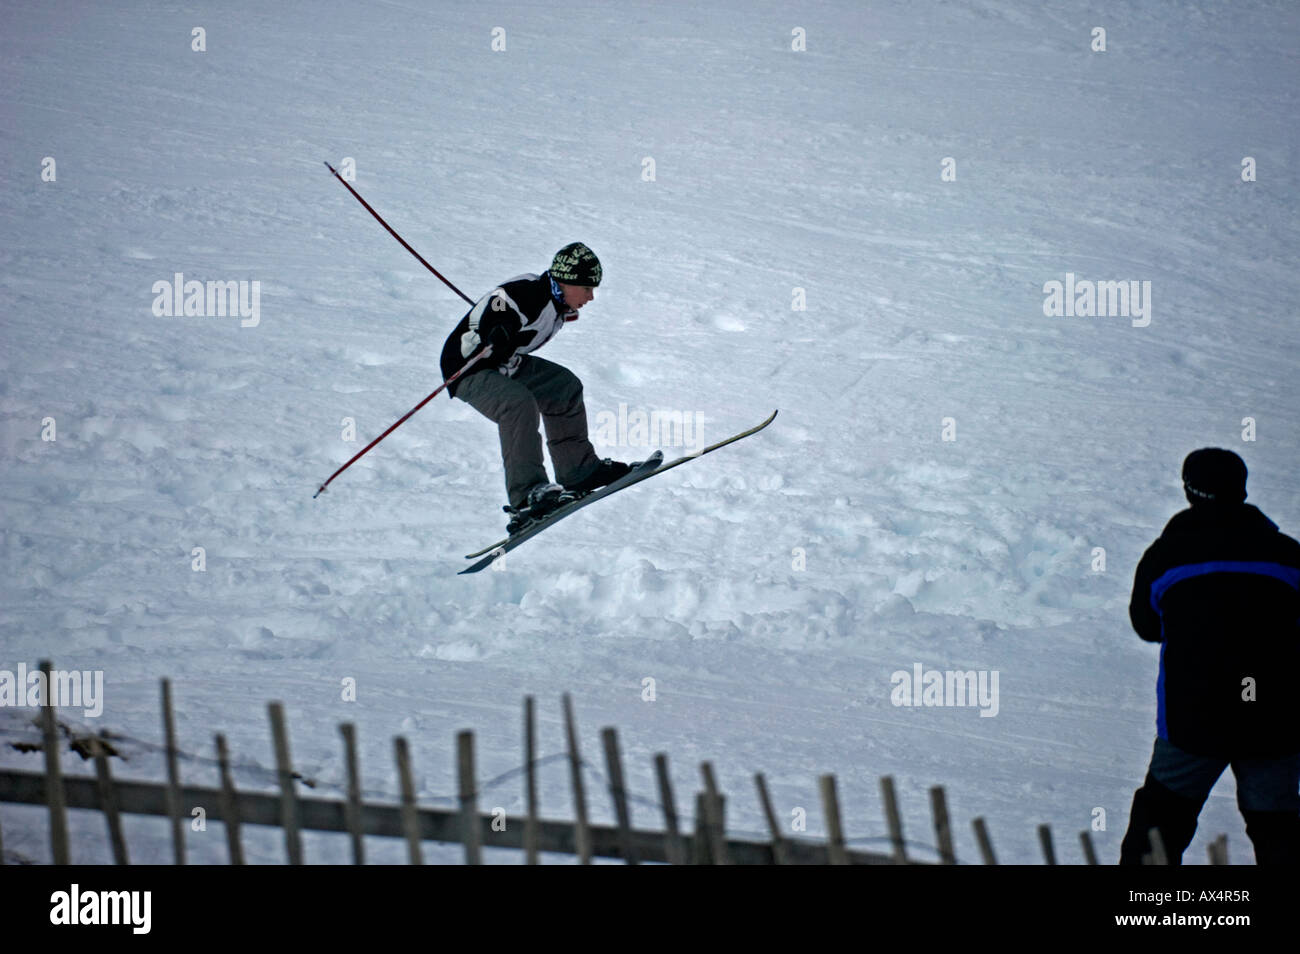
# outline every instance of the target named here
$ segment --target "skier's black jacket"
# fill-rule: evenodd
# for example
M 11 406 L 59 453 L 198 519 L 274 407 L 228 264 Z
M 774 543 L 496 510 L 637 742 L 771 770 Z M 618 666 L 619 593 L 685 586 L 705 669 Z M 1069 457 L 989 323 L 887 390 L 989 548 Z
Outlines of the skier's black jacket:
M 1141 639 L 1162 643 L 1158 681 L 1157 734 L 1185 752 L 1229 758 L 1279 756 L 1300 753 L 1300 543 L 1278 531 L 1278 527 L 1254 506 L 1243 503 L 1205 503 L 1177 513 L 1138 563 L 1130 607 L 1131 622 Z
M 461 320 L 446 340 L 441 356 L 441 370 L 445 381 L 460 370 L 483 345 L 491 343 L 494 349 L 488 358 L 478 361 L 467 373 L 448 388 L 449 396 L 453 396 L 460 383 L 471 375 L 488 371 L 513 375 L 521 362 L 518 356 L 538 349 L 557 333 L 564 323 L 577 318 L 577 311 L 568 308 L 554 297 L 549 271 L 541 274 L 524 274 L 503 283 L 480 298 Z M 476 333 L 480 342 L 465 353 L 465 338 Z

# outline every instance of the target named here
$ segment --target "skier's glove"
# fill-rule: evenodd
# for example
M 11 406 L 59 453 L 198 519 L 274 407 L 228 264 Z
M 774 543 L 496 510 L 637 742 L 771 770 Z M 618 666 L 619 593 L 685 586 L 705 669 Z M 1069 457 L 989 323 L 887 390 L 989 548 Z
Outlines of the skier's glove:
M 492 356 L 501 360 L 513 350 L 510 346 L 510 335 L 506 328 L 498 326 L 489 334 L 488 342 L 492 347 Z M 483 341 L 477 332 L 471 330 L 462 335 L 461 340 L 462 357 L 467 359 L 474 355 L 480 348 Z

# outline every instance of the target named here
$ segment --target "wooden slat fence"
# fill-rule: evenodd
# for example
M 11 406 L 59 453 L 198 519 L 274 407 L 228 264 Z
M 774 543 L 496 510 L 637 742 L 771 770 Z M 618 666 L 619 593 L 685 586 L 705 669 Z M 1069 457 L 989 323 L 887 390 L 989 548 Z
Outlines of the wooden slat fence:
M 190 785 L 181 782 L 170 681 L 162 680 L 163 728 L 167 776 L 166 782 L 113 779 L 105 741 L 89 739 L 95 777 L 67 775 L 60 766 L 60 744 L 53 706 L 44 706 L 41 720 L 46 771 L 0 770 L 0 802 L 47 806 L 52 858 L 57 865 L 71 862 L 66 813 L 69 808 L 103 812 L 115 864 L 128 864 L 129 855 L 121 824 L 123 813 L 169 818 L 175 864 L 186 863 L 186 809 L 202 806 L 207 820 L 224 823 L 229 862 L 244 864 L 241 830 L 244 825 L 274 826 L 284 831 L 286 856 L 291 864 L 303 864 L 302 831 L 348 833 L 355 865 L 365 863 L 365 836 L 404 839 L 411 864 L 422 864 L 422 842 L 463 844 L 466 864 L 481 864 L 483 848 L 522 850 L 528 863 L 537 864 L 540 851 L 572 855 L 585 864 L 597 857 L 637 862 L 729 864 L 935 864 L 908 856 L 893 778 L 880 779 L 889 853 L 853 850 L 845 837 L 835 776 L 823 774 L 817 782 L 828 834 L 826 843 L 790 837 L 781 830 L 763 774 L 753 776 L 770 840 L 728 838 L 725 828 L 726 797 L 720 790 L 711 762 L 700 764 L 702 788 L 695 796 L 695 824 L 692 832 L 681 831 L 665 753 L 653 756 L 664 830 L 634 828 L 616 730 L 607 727 L 600 733 L 615 826 L 590 823 L 572 700 L 566 693 L 562 700 L 575 821 L 543 820 L 537 813 L 534 699 L 524 699 L 525 817 L 494 818 L 479 811 L 473 732 L 456 734 L 457 807 L 446 809 L 418 806 L 407 739 L 394 738 L 394 755 L 401 789 L 399 805 L 377 804 L 362 800 L 354 725 L 340 725 L 347 770 L 346 796 L 340 800 L 298 795 L 282 703 L 268 704 L 280 793 L 238 791 L 233 782 L 225 736 L 216 735 L 220 788 Z M 929 789 L 939 864 L 956 864 L 949 814 L 942 786 Z M 984 819 L 975 818 L 972 825 L 984 864 L 997 864 Z M 1049 827 L 1041 824 L 1037 832 L 1047 865 L 1057 864 Z M 1210 847 L 1211 863 L 1227 864 L 1226 836 L 1220 836 Z M 1079 833 L 1086 864 L 1098 864 L 1088 831 Z M 1164 849 L 1153 829 L 1151 863 L 1164 863 Z M 50 662 L 40 663 L 49 685 Z M 0 831 L 0 865 L 5 855 Z

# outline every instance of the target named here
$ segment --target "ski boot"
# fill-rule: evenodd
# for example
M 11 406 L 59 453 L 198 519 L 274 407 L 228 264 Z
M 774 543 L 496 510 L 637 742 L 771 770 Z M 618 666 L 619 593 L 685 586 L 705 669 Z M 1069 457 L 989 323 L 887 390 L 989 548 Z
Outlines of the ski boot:
M 565 488 L 570 492 L 580 497 L 616 481 L 627 475 L 640 462 L 626 463 L 606 458 L 601 461 L 592 473 L 582 480 Z
M 536 485 L 528 494 L 524 504 L 517 508 L 506 506 L 502 508 L 511 518 L 507 526 L 507 535 L 513 536 L 531 524 L 552 512 L 563 505 L 577 499 L 576 495 L 569 492 L 561 485 L 553 483 Z

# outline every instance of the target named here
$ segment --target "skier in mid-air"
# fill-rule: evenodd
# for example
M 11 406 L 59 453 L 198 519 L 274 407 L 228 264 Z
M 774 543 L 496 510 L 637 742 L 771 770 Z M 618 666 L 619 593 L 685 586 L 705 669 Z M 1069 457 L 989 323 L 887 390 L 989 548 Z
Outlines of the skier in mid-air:
M 448 387 L 449 395 L 465 401 L 498 426 L 508 499 L 513 515 L 507 530 L 512 534 L 529 520 L 545 515 L 569 499 L 607 485 L 628 474 L 634 465 L 597 457 L 590 442 L 581 381 L 570 370 L 532 354 L 554 336 L 566 322 L 578 319 L 578 311 L 592 300 L 602 277 L 600 264 L 590 247 L 575 242 L 557 251 L 549 268 L 540 274 L 523 274 L 503 283 L 479 299 L 448 336 L 441 355 L 441 370 L 445 380 L 458 372 L 486 344 L 493 350 Z M 549 482 L 543 460 L 539 420 L 545 427 L 556 482 Z

